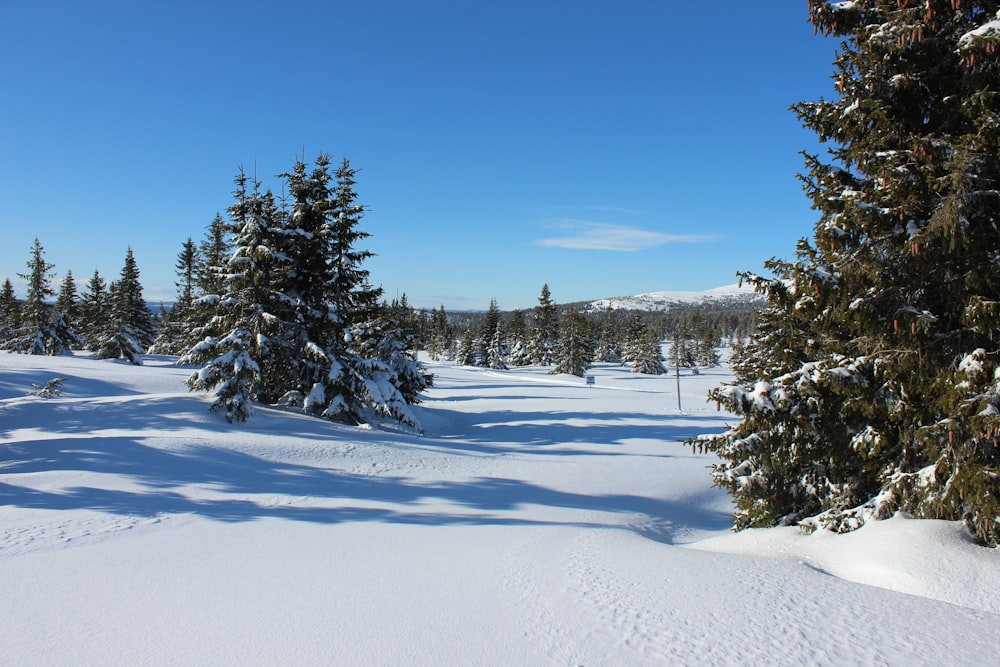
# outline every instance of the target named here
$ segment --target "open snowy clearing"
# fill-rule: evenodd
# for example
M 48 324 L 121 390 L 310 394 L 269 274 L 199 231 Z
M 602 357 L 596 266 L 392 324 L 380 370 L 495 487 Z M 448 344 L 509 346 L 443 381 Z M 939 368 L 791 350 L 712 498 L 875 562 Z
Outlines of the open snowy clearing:
M 207 412 L 209 396 L 188 393 L 183 383 L 190 371 L 151 357 L 143 368 L 82 358 L 42 358 L 0 353 L 0 663 L 14 665 L 357 665 L 990 664 L 1000 656 L 1000 552 L 972 544 L 959 524 L 896 518 L 848 535 L 801 535 L 795 528 L 728 533 L 729 499 L 709 482 L 710 455 L 694 454 L 677 440 L 721 428 L 728 417 L 703 400 L 707 389 L 726 377 L 722 369 L 681 378 L 683 413 L 678 412 L 674 378 L 638 376 L 611 365 L 594 368 L 595 385 L 535 368 L 499 372 L 431 363 L 436 384 L 417 411 L 426 435 L 348 427 L 263 407 L 242 427 Z M 45 400 L 24 393 L 56 376 L 66 378 L 63 396 Z

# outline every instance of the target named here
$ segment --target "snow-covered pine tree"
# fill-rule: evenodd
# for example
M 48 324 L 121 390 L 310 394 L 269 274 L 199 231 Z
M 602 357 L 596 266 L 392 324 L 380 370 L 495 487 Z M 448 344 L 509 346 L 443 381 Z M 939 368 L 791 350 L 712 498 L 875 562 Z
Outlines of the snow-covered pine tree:
M 0 349 L 4 349 L 12 337 L 14 333 L 20 325 L 20 312 L 21 308 L 12 283 L 10 278 L 5 278 L 3 286 L 0 290 Z
M 555 366 L 550 373 L 557 374 L 568 374 L 583 377 L 593 362 L 594 342 L 590 324 L 582 314 L 572 308 L 565 313 L 561 320 L 558 341 L 555 351 Z
M 475 335 L 471 327 L 467 327 L 463 331 L 459 339 L 456 357 L 456 364 L 467 366 L 475 366 L 477 361 L 476 346 L 476 342 Z
M 219 212 L 218 212 L 206 228 L 204 237 L 197 247 L 193 280 L 194 284 L 193 297 L 207 295 L 221 295 L 227 288 L 227 272 L 226 268 L 232 252 L 232 227 Z
M 198 247 L 190 236 L 182 245 L 175 266 L 178 279 L 175 284 L 178 298 L 169 312 L 162 308 L 157 327 L 158 334 L 150 351 L 157 354 L 181 355 L 187 352 L 196 341 L 194 331 L 204 324 L 202 315 L 195 315 L 194 305 L 196 282 L 196 273 L 198 269 Z
M 94 352 L 95 359 L 118 359 L 128 361 L 133 364 L 141 365 L 140 355 L 144 354 L 155 339 L 156 332 L 153 317 L 143 297 L 143 290 L 140 280 L 140 273 L 132 249 L 128 248 L 119 280 L 112 283 L 110 291 L 110 311 L 107 315 L 107 327 Z
M 364 422 L 372 412 L 416 427 L 416 421 L 406 405 L 416 398 L 410 378 L 399 377 L 387 363 L 369 352 L 380 346 L 389 334 L 382 328 L 380 300 L 382 291 L 369 285 L 369 273 L 362 265 L 373 253 L 358 248 L 357 244 L 370 235 L 359 228 L 365 208 L 357 203 L 355 171 L 345 159 L 332 177 L 329 172 L 329 157 L 322 154 L 315 159 L 313 172 L 308 173 L 301 160 L 285 175 L 292 203 L 291 226 L 296 243 L 295 266 L 289 277 L 289 295 L 296 299 L 297 340 L 300 347 L 299 380 L 305 395 L 304 410 L 338 421 L 355 424 Z M 406 382 L 405 392 L 401 391 L 400 382 Z
M 20 314 L 20 324 L 14 331 L 6 346 L 9 350 L 22 353 L 38 355 L 58 355 L 70 353 L 71 339 L 67 338 L 67 332 L 61 317 L 54 318 L 54 309 L 45 302 L 47 298 L 56 295 L 51 286 L 51 279 L 55 267 L 44 259 L 44 250 L 37 237 L 33 244 L 31 257 L 27 263 L 28 272 L 19 276 L 27 281 L 27 295 Z
M 109 326 L 109 319 L 111 304 L 111 299 L 107 283 L 100 275 L 99 271 L 95 269 L 94 273 L 86 285 L 80 299 L 80 331 L 84 349 L 93 351 L 99 349 L 100 341 L 104 339 Z
M 370 399 L 369 407 L 375 415 L 386 416 L 403 423 L 416 426 L 418 421 L 407 406 L 420 403 L 420 394 L 432 384 L 432 377 L 417 359 L 412 344 L 415 336 L 406 333 L 394 319 L 392 308 L 386 308 L 373 320 L 352 325 L 350 351 L 365 371 Z
M 554 361 L 554 351 L 558 341 L 559 329 L 559 317 L 556 305 L 552 300 L 548 285 L 544 283 L 539 299 L 539 304 L 534 311 L 533 322 L 528 341 L 530 358 L 533 364 L 542 365 L 552 365 Z
M 633 373 L 652 375 L 660 375 L 667 372 L 663 362 L 665 361 L 661 348 L 661 341 L 655 330 L 651 327 L 647 327 L 638 339 L 631 344 L 635 352 L 631 364 Z
M 236 178 L 235 203 L 228 209 L 235 237 L 233 252 L 227 264 L 226 287 L 216 307 L 216 314 L 202 330 L 206 337 L 179 360 L 180 364 L 203 365 L 186 382 L 192 390 L 216 390 L 212 411 L 225 411 L 227 421 L 244 421 L 253 414 L 253 400 L 273 401 L 280 397 L 292 383 L 292 360 L 286 323 L 272 311 L 283 309 L 285 301 L 277 288 L 287 268 L 288 259 L 279 249 L 285 239 L 273 197 L 269 191 L 261 193 L 259 181 L 249 178 L 241 168 Z
M 83 345 L 83 340 L 78 330 L 80 307 L 77 289 L 71 270 L 68 270 L 58 292 L 52 315 L 52 325 L 71 349 L 81 349 Z
M 492 369 L 506 370 L 507 366 L 505 362 L 506 352 L 505 333 L 496 299 L 494 297 L 491 302 L 481 327 L 478 340 L 480 345 L 479 356 L 479 364 Z
M 432 309 L 432 317 L 431 332 L 428 350 L 432 360 L 447 359 L 454 359 L 455 349 L 453 335 L 444 306 L 439 309 Z
M 692 340 L 691 333 L 686 322 L 676 322 L 671 337 L 671 344 L 669 356 L 670 365 L 675 368 L 690 368 L 695 375 L 699 373 L 696 341 Z
M 516 367 L 521 366 L 526 366 L 531 364 L 531 358 L 528 350 L 526 325 L 523 310 L 516 309 L 511 312 L 507 327 L 508 360 L 511 365 Z
M 598 329 L 597 339 L 595 351 L 595 361 L 609 363 L 623 363 L 623 355 L 622 328 L 613 310 L 608 306 L 601 318 Z
M 751 277 L 769 304 L 739 366 L 737 384 L 714 389 L 710 396 L 745 418 L 736 428 L 706 440 L 723 461 L 714 468 L 716 481 L 730 490 L 736 502 L 735 528 L 793 523 L 847 530 L 902 509 L 918 517 L 962 519 L 976 538 L 988 545 L 1000 544 L 1000 401 L 996 382 L 1000 369 L 1000 89 L 1000 3 L 996 0 L 861 0 L 833 3 L 811 0 L 810 19 L 817 31 L 843 37 L 835 65 L 836 98 L 794 106 L 804 125 L 832 144 L 830 163 L 807 154 L 804 187 L 820 214 L 812 239 L 799 242 L 796 262 L 771 261 L 766 265 L 778 278 Z

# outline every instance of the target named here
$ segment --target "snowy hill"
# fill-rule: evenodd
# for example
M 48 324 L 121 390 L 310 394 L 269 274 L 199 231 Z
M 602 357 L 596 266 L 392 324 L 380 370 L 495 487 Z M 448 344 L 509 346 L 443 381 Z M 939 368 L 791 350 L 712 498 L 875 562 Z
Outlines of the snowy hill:
M 173 367 L 168 358 L 146 358 L 144 367 L 92 359 L 34 357 L 0 352 L 0 658 L 4 665 L 650 665 L 984 665 L 1000 654 L 1000 551 L 973 545 L 960 523 L 912 520 L 899 516 L 846 535 L 803 535 L 794 527 L 729 533 L 730 500 L 710 482 L 711 455 L 694 453 L 678 440 L 722 427 L 734 418 L 705 403 L 705 390 L 729 377 L 722 368 L 680 377 L 682 413 L 673 377 L 639 376 L 613 364 L 594 367 L 595 384 L 530 367 L 501 372 L 434 362 L 435 385 L 417 410 L 426 436 L 339 425 L 262 406 L 247 424 L 235 428 L 207 410 L 211 398 L 185 391 L 188 369 Z M 64 378 L 62 395 L 47 399 L 24 394 L 54 377 Z
M 665 291 L 653 292 L 627 297 L 616 297 L 597 300 L 589 303 L 586 308 L 591 311 L 602 311 L 609 308 L 613 309 L 655 311 L 664 311 L 682 305 L 749 305 L 763 303 L 763 297 L 755 292 L 749 284 L 741 286 L 734 284 L 703 291 Z

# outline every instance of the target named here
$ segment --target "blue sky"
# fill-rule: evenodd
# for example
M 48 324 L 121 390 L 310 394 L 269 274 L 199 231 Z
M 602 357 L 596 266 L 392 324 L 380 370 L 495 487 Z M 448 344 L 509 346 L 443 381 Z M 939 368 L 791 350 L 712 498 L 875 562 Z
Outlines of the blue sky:
M 70 268 L 81 288 L 96 268 L 109 280 L 118 276 L 128 246 L 135 252 L 147 298 L 171 297 L 176 257 L 187 236 L 200 241 L 210 220 L 231 203 L 232 180 L 241 164 L 271 186 L 297 155 L 347 157 L 358 171 L 358 197 L 367 207 L 364 248 L 378 254 L 365 265 L 389 298 L 405 293 L 412 305 L 452 309 L 485 308 L 494 297 L 502 309 L 532 307 L 546 282 L 558 303 L 663 290 L 699 290 L 734 283 L 737 270 L 759 270 L 770 256 L 792 257 L 796 239 L 810 235 L 815 217 L 795 175 L 803 166 L 798 150 L 820 150 L 787 107 L 797 101 L 830 97 L 834 42 L 813 35 L 804 3 L 553 0 L 478 0 L 252 1 L 0 0 L 0 276 L 18 280 L 37 235 L 60 280 Z

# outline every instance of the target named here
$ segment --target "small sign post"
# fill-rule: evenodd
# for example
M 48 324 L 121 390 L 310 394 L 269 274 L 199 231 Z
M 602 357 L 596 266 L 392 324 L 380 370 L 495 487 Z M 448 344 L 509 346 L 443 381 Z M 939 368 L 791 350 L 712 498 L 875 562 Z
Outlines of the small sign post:
M 586 379 L 586 382 L 587 386 L 591 386 L 595 385 L 595 376 L 591 375 L 587 375 L 585 379 Z

